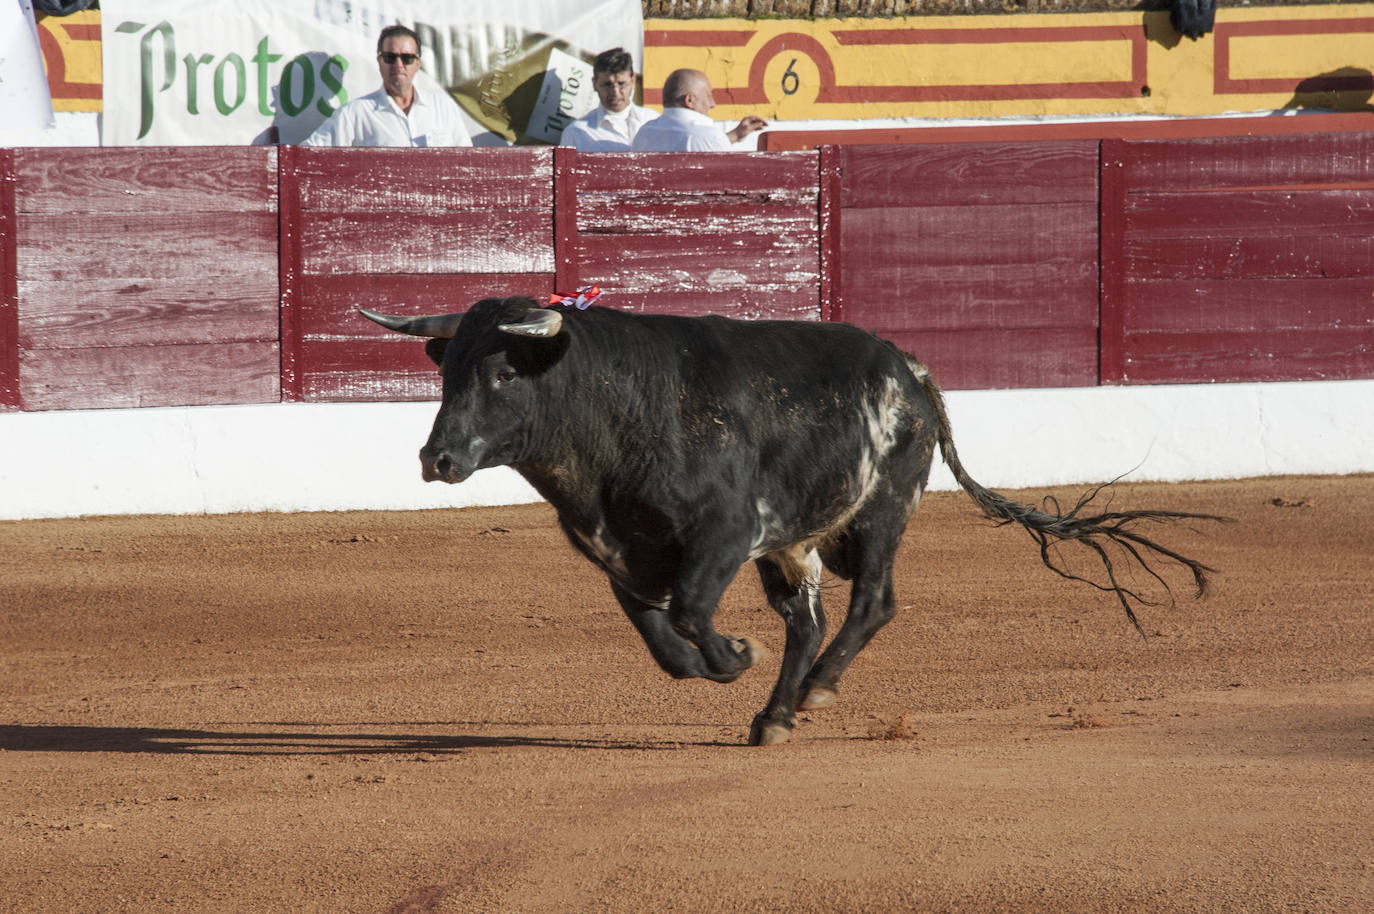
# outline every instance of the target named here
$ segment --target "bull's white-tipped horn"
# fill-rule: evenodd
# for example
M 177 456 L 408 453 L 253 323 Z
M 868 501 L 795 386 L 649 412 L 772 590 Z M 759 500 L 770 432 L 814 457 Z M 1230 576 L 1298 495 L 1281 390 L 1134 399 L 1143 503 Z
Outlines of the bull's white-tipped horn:
M 503 332 L 540 338 L 551 338 L 559 333 L 563 319 L 561 313 L 554 310 L 540 308 L 530 311 L 524 320 L 518 323 L 501 324 L 498 328 Z
M 452 339 L 463 316 L 462 312 L 449 314 L 408 317 L 383 314 L 359 307 L 359 313 L 370 320 L 389 329 L 403 333 L 422 337 Z

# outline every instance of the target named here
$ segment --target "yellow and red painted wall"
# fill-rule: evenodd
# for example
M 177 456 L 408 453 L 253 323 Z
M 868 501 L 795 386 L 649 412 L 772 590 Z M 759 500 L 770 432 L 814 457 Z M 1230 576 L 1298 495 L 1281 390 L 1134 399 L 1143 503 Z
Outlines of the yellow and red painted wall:
M 1300 106 L 1373 111 L 1374 3 L 1217 10 L 1215 31 L 1194 42 L 1173 32 L 1166 12 L 1079 13 L 826 20 L 645 20 L 644 101 L 660 105 L 662 79 L 678 66 L 704 69 L 716 87 L 717 117 L 723 121 L 757 113 L 772 121 L 895 118 L 976 118 L 1109 115 L 1202 116 Z M 37 23 L 55 111 L 101 111 L 100 12 L 85 11 L 65 17 L 40 16 Z
M 1303 106 L 1369 111 L 1374 82 L 1374 4 L 1219 9 L 1214 32 L 1196 41 L 1183 38 L 1170 27 L 1167 12 L 938 17 L 828 20 L 647 20 L 645 24 L 645 104 L 660 105 L 662 80 L 675 68 L 703 69 L 713 81 L 719 121 L 756 113 L 770 120 L 854 120 L 876 118 L 978 118 L 1099 115 L 1202 116 Z

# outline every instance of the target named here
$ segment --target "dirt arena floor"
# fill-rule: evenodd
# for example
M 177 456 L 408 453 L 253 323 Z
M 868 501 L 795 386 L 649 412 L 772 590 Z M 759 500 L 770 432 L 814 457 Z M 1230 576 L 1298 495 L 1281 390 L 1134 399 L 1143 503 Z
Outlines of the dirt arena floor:
M 741 745 L 775 677 L 783 635 L 750 568 L 740 574 L 717 615 L 720 630 L 757 637 L 773 654 L 733 685 L 672 681 L 656 669 L 596 572 L 561 539 L 547 505 L 431 512 L 108 518 L 0 523 L 0 910 L 19 912 L 880 912 L 1369 912 L 1374 900 L 1374 476 L 1119 486 L 1114 503 L 1226 514 L 1234 525 L 1165 529 L 1161 538 L 1221 569 L 1212 597 L 1143 610 L 1144 640 L 1109 597 L 1046 572 L 1024 532 L 989 526 L 961 493 L 929 494 L 908 533 L 896 573 L 901 613 L 854 665 L 833 708 L 804 714 L 791 743 L 762 750 Z M 842 617 L 847 587 L 834 581 L 826 595 L 832 626 Z

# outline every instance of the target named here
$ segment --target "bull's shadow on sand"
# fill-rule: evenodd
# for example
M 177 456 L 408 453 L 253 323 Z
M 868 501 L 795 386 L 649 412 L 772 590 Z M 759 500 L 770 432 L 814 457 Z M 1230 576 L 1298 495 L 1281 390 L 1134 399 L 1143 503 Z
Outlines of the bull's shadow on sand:
M 735 744 L 664 739 L 624 739 L 495 734 L 422 734 L 357 732 L 370 724 L 309 724 L 256 722 L 253 730 L 231 729 L 226 730 L 48 725 L 0 725 L 0 752 L 103 752 L 139 754 L 263 756 L 377 756 L 407 754 L 452 754 L 470 750 L 498 748 L 547 748 L 617 750 L 675 749 L 685 745 L 710 746 Z M 491 725 L 456 721 L 452 722 L 427 722 L 413 726 L 456 728 Z M 512 729 L 530 725 L 509 724 Z

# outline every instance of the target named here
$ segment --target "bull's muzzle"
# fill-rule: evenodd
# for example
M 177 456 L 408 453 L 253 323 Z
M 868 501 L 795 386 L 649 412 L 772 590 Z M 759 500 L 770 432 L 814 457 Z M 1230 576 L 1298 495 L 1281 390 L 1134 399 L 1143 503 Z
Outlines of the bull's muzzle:
M 422 477 L 426 482 L 441 481 L 452 484 L 463 481 L 470 473 L 461 470 L 451 456 L 447 452 L 426 447 L 420 451 L 420 459 L 422 471 Z

